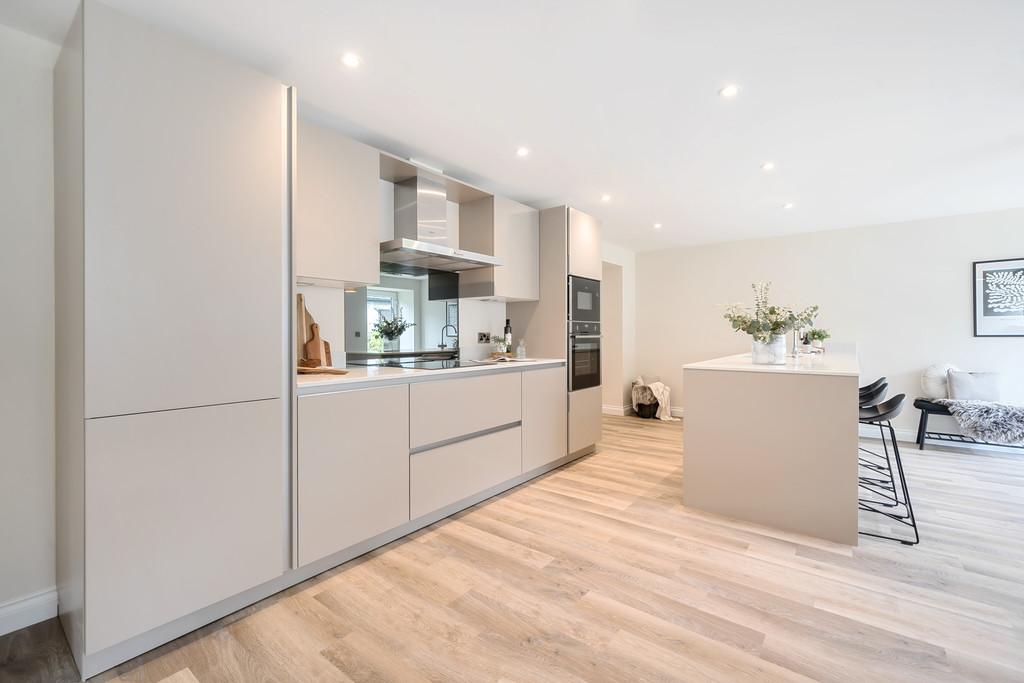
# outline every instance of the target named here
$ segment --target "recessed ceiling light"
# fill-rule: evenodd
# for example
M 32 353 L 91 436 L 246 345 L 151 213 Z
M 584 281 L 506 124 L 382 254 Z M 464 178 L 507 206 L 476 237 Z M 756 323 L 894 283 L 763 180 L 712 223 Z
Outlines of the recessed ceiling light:
M 738 94 L 739 90 L 739 86 L 732 84 L 727 84 L 718 91 L 718 93 L 721 97 L 728 98 L 733 98 Z
M 523 146 L 519 146 L 516 151 L 516 155 L 519 157 L 527 157 L 530 153 L 529 149 Z
M 662 228 L 662 224 L 660 223 L 654 223 L 653 226 L 654 229 L 660 229 Z
M 608 202 L 612 199 L 611 195 L 607 194 L 602 194 L 600 198 L 602 202 Z
M 783 208 L 787 210 L 793 209 L 795 207 L 795 203 L 791 202 L 790 202 L 783 204 Z
M 352 69 L 356 68 L 361 65 L 362 60 L 357 54 L 350 52 L 346 52 L 343 56 L 341 60 L 344 65 L 349 68 Z
M 761 169 L 767 172 L 773 171 L 775 168 L 775 162 L 767 161 L 761 164 Z

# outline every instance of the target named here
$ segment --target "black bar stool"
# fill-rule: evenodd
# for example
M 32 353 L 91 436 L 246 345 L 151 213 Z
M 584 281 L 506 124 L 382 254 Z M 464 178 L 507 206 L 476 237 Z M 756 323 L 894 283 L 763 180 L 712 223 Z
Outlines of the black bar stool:
M 905 400 L 905 394 L 899 394 L 884 402 L 861 407 L 859 413 L 859 424 L 878 426 L 885 451 L 883 455 L 860 448 L 878 459 L 879 463 L 866 466 L 861 458 L 861 463 L 871 474 L 859 476 L 859 487 L 868 494 L 870 498 L 859 498 L 859 509 L 881 515 L 888 519 L 911 528 L 914 536 L 912 541 L 893 536 L 861 531 L 863 535 L 898 541 L 906 545 L 919 544 L 919 536 L 894 429 L 890 421 L 902 412 Z M 892 448 L 891 456 L 887 436 Z
M 865 386 L 859 388 L 859 392 L 862 396 L 867 393 L 872 392 L 880 386 L 887 383 L 887 378 L 883 376 L 871 383 Z
M 884 486 L 891 489 L 892 498 L 896 497 L 895 485 L 889 475 L 890 467 L 887 452 L 884 459 L 879 455 L 868 449 L 860 447 L 859 464 L 868 470 L 872 476 L 861 475 L 861 483 L 876 486 Z M 865 387 L 859 388 L 859 407 L 863 408 L 875 405 L 884 400 L 888 387 L 884 376 L 878 380 Z M 879 504 L 888 505 L 880 500 Z M 883 444 L 885 436 L 882 432 Z

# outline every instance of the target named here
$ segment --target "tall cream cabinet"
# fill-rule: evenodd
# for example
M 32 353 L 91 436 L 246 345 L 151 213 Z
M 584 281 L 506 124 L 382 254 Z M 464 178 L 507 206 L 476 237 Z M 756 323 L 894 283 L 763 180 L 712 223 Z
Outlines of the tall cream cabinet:
M 459 245 L 461 249 L 492 255 L 501 258 L 504 265 L 464 271 L 460 275 L 460 296 L 467 298 L 483 297 L 511 301 L 536 301 L 540 296 L 539 273 L 539 212 L 531 207 L 501 196 L 490 196 L 459 204 Z
M 54 71 L 56 243 L 57 571 L 60 616 L 79 669 L 86 677 L 184 631 L 167 626 L 190 613 L 277 577 L 286 569 L 290 554 L 287 521 L 292 365 L 286 333 L 291 299 L 290 156 L 294 95 L 278 81 L 89 0 L 76 15 Z
M 379 235 L 381 218 L 379 197 L 380 151 L 319 125 L 299 120 L 297 140 L 297 177 L 295 215 L 295 272 L 301 282 L 342 288 L 349 284 L 374 284 L 379 282 Z

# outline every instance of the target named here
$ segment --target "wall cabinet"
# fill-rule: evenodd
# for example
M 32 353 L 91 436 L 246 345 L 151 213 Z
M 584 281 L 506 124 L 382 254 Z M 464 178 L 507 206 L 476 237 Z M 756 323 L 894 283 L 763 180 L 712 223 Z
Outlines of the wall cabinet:
M 493 255 L 502 259 L 505 265 L 464 271 L 460 275 L 460 296 L 466 298 L 486 297 L 511 301 L 533 301 L 539 299 L 539 215 L 537 210 L 504 197 L 494 196 L 459 204 L 459 237 L 461 249 Z
M 297 141 L 297 176 L 295 206 L 295 270 L 299 281 L 326 286 L 343 287 L 348 283 L 376 284 L 379 280 L 379 235 L 381 216 L 379 196 L 380 171 L 378 151 L 330 129 L 305 121 L 299 121 Z
M 299 397 L 298 402 L 298 564 L 304 565 L 337 552 L 409 521 L 409 386 L 404 385 Z
M 529 371 L 522 373 L 522 384 L 523 472 L 528 472 L 567 456 L 567 384 L 566 367 L 558 367 Z
M 601 235 L 600 223 L 594 217 L 570 207 L 568 211 L 568 274 L 597 280 L 601 280 L 602 275 Z

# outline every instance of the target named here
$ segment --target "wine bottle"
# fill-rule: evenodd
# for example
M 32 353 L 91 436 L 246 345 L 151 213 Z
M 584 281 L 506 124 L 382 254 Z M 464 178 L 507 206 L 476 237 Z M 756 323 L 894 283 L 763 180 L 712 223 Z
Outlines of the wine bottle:
M 512 349 L 513 340 L 511 324 L 510 323 L 510 319 L 506 319 L 506 322 L 504 330 L 504 335 L 505 345 L 506 351 L 510 352 Z

